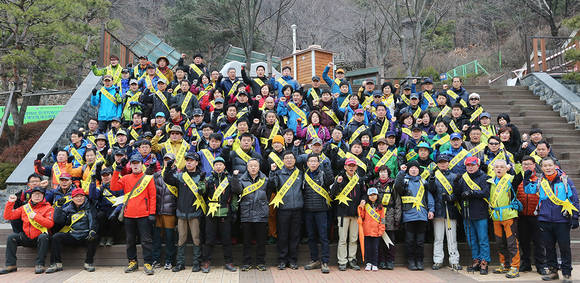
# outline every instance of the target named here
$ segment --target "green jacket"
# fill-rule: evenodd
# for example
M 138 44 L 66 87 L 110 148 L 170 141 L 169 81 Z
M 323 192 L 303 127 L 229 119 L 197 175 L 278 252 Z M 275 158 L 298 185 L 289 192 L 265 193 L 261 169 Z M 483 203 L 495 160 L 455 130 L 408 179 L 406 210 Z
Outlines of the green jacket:
M 511 219 L 518 217 L 518 211 L 511 208 L 510 204 L 512 199 L 516 197 L 515 195 L 512 195 L 513 190 L 512 187 L 512 183 L 514 176 L 507 174 L 502 178 L 507 178 L 507 183 L 500 188 L 497 186 L 501 180 L 496 177 L 488 179 L 488 181 L 491 185 L 489 202 L 490 208 L 490 214 L 494 222 L 495 221 L 503 221 Z

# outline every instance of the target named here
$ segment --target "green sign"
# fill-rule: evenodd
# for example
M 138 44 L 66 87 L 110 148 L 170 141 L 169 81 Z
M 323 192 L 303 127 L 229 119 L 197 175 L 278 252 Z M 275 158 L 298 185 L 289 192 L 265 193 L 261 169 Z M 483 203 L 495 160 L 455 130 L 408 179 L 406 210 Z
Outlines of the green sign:
M 59 112 L 60 112 L 64 105 L 50 105 L 48 106 L 29 106 L 27 107 L 24 119 L 24 124 L 41 121 L 49 120 L 54 119 Z M 8 119 L 8 125 L 13 127 L 13 120 L 11 115 Z M 5 108 L 3 105 L 0 109 L 0 117 L 3 117 Z

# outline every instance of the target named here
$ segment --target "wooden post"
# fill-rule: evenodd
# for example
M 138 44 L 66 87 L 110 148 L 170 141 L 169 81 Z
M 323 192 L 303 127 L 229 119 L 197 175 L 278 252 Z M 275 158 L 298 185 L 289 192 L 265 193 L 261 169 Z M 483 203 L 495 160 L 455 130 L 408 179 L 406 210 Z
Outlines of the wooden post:
M 539 66 L 538 54 L 537 41 L 538 41 L 537 38 L 533 38 L 532 40 L 533 50 L 533 58 L 534 68 L 534 72 L 538 72 L 540 71 Z
M 547 71 L 546 57 L 545 38 L 541 38 L 540 41 L 540 47 L 542 58 L 542 71 L 545 72 Z
M 109 64 L 110 62 L 110 34 L 106 31 L 105 30 L 103 38 L 104 46 L 104 51 L 103 66 L 105 66 Z

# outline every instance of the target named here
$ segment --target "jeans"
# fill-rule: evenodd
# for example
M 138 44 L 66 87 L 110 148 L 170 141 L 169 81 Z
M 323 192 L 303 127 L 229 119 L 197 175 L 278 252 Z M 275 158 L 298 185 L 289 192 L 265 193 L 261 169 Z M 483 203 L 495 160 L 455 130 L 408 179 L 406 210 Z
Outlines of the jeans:
M 170 228 L 166 228 L 154 227 L 153 234 L 153 252 L 152 250 L 153 261 L 160 262 L 161 258 L 161 250 L 162 244 L 161 233 L 164 232 L 165 244 L 165 248 L 164 252 L 165 256 L 165 263 L 173 263 L 174 258 L 176 250 L 175 245 L 175 229 Z
M 308 236 L 308 240 L 310 255 L 312 261 L 317 261 L 321 259 L 322 263 L 329 263 L 329 250 L 328 227 L 328 216 L 327 211 L 321 211 L 319 212 L 305 212 L 305 220 L 306 228 Z M 321 257 L 319 259 L 318 242 L 321 246 Z
M 252 248 L 252 240 L 256 240 L 256 265 L 265 264 L 265 246 L 267 231 L 267 222 L 242 222 L 243 236 L 243 263 L 248 265 L 252 265 L 252 256 L 251 252 Z
M 557 270 L 558 266 L 556 250 L 556 243 L 557 243 L 560 251 L 561 265 L 560 265 L 563 275 L 571 275 L 572 268 L 571 263 L 570 233 L 570 223 L 556 223 L 539 221 L 539 229 L 542 236 L 544 246 L 546 251 L 547 265 L 550 269 Z
M 127 246 L 126 250 L 128 259 L 130 261 L 137 261 L 136 242 L 137 233 L 139 233 L 143 254 L 144 259 L 144 263 L 148 264 L 152 264 L 153 260 L 152 253 L 152 224 L 147 217 L 143 217 L 139 218 L 125 218 L 126 242 Z
M 533 241 L 534 251 L 533 250 L 534 257 L 534 263 L 538 271 L 541 270 L 545 267 L 546 262 L 546 252 L 541 241 L 541 236 L 538 225 L 538 221 L 536 216 L 526 216 L 520 215 L 518 221 L 518 230 L 519 242 L 521 249 L 521 266 L 522 268 L 531 266 L 531 248 L 530 246 Z
M 67 247 L 73 245 L 82 246 L 86 246 L 87 249 L 86 254 L 85 263 L 90 264 L 94 263 L 94 256 L 96 252 L 97 243 L 97 239 L 90 240 L 82 239 L 77 239 L 73 237 L 70 233 L 62 233 L 58 232 L 52 236 L 51 251 L 51 264 L 62 263 L 61 253 L 63 244 Z
M 500 221 L 493 221 L 494 229 L 494 233 L 496 240 L 500 245 L 499 250 L 499 261 L 507 266 L 507 263 L 511 263 L 511 267 L 520 268 L 520 254 L 518 241 L 516 236 L 517 234 L 517 218 Z
M 458 252 L 456 236 L 457 220 L 455 219 L 449 219 L 449 226 L 446 218 L 434 218 L 433 221 L 434 228 L 434 232 L 433 259 L 434 263 L 443 263 L 444 259 L 444 238 L 447 238 L 447 244 L 449 256 L 449 264 L 459 264 L 459 252 Z
M 36 265 L 44 266 L 45 262 L 45 258 L 48 251 L 49 245 L 50 236 L 46 233 L 40 234 L 37 238 L 33 239 L 28 238 L 24 232 L 18 233 L 13 233 L 9 235 L 7 239 L 6 256 L 6 266 L 16 266 L 17 257 L 16 259 L 17 246 L 23 246 L 32 247 L 37 246 L 38 250 L 37 252 Z
M 277 246 L 279 254 L 279 263 L 289 263 L 293 264 L 297 263 L 297 251 L 300 239 L 301 215 L 301 209 L 285 210 L 277 210 L 277 227 L 278 239 Z
M 338 264 L 341 265 L 346 264 L 351 261 L 356 261 L 356 256 L 358 244 L 358 228 L 357 217 L 343 216 L 337 217 L 338 221 L 338 248 L 337 252 Z M 346 244 L 348 239 L 348 245 Z
M 232 251 L 231 230 L 231 217 L 213 217 L 207 216 L 205 224 L 206 240 L 205 244 L 203 248 L 203 260 L 210 263 L 213 248 L 216 243 L 216 240 L 219 234 L 223 247 L 223 251 L 225 263 L 232 263 L 233 261 Z
M 381 237 L 374 237 L 366 236 L 364 237 L 365 249 L 365 263 L 367 264 L 371 264 L 375 266 L 379 265 L 378 264 L 378 256 L 379 244 L 382 239 Z
M 488 225 L 487 223 L 488 219 L 472 220 L 464 219 L 464 227 L 467 239 L 472 252 L 472 259 L 483 260 L 489 262 L 491 261 L 490 252 L 490 247 L 488 237 Z

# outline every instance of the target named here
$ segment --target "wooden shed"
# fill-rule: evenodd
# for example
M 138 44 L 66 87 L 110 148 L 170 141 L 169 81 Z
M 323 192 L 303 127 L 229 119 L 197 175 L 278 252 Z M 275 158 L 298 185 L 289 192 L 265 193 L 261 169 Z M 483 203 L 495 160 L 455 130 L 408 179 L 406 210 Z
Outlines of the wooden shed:
M 333 53 L 330 51 L 322 49 L 320 45 L 312 45 L 304 50 L 298 50 L 293 54 L 282 58 L 281 67 L 289 66 L 292 70 L 293 76 L 300 84 L 308 84 L 312 82 L 311 80 L 314 75 L 316 75 L 322 78 L 322 72 L 329 62 L 333 61 Z M 329 75 L 332 79 L 335 70 L 330 70 Z

